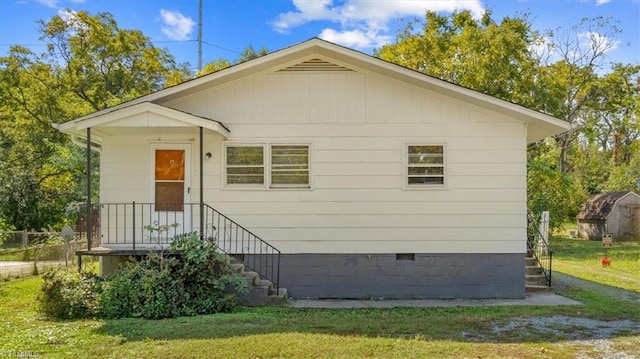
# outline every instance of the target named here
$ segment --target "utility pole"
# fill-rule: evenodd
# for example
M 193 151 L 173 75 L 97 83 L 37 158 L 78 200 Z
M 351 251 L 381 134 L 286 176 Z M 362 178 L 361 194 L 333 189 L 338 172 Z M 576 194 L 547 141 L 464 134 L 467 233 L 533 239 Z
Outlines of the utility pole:
M 202 71 L 202 26 L 203 22 L 202 17 L 202 0 L 199 0 L 199 12 L 198 33 L 198 72 Z

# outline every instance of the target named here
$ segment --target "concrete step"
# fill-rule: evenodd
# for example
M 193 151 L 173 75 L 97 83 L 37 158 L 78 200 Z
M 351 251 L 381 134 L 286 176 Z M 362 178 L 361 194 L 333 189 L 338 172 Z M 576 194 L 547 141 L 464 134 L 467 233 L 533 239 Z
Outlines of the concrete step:
M 542 268 L 536 265 L 532 266 L 526 266 L 525 269 L 525 274 L 528 275 L 539 275 L 543 273 Z
M 245 267 L 243 263 L 239 263 L 235 262 L 233 263 L 231 263 L 231 269 L 235 272 L 239 273 L 240 274 L 244 273 L 244 269 Z
M 280 288 L 277 294 L 272 294 L 268 296 L 265 304 L 272 305 L 286 304 L 287 302 L 287 290 L 284 288 Z
M 547 279 L 543 274 L 529 274 L 525 275 L 525 284 L 528 285 L 547 285 L 548 280 Z
M 525 287 L 525 292 L 528 293 L 533 293 L 548 292 L 552 292 L 552 288 L 546 285 L 531 285 L 527 284 Z
M 531 257 L 527 257 L 526 259 L 525 257 L 525 265 L 528 266 L 537 266 L 538 264 L 537 260 L 535 258 Z
M 250 287 L 253 286 L 257 286 L 260 280 L 260 276 L 256 272 L 250 271 L 246 271 L 241 275 L 247 279 L 247 282 Z

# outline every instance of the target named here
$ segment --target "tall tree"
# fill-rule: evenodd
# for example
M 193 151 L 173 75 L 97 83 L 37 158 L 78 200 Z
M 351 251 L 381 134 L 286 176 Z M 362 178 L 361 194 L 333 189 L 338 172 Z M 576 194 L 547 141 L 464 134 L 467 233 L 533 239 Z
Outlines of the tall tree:
M 63 16 L 57 15 L 47 22 L 41 21 L 39 28 L 42 39 L 48 44 L 46 53 L 38 54 L 15 45 L 6 57 L 0 59 L 0 215 L 17 228 L 38 229 L 45 227 L 62 225 L 67 204 L 83 199 L 84 151 L 70 144 L 68 138 L 52 128 L 51 123 L 59 123 L 148 93 L 166 86 L 166 77 L 186 74 L 186 66 L 178 66 L 167 51 L 156 47 L 139 31 L 120 29 L 111 15 L 104 13 L 95 15 L 67 10 Z
M 492 19 L 490 12 L 485 12 L 481 19 L 475 19 L 469 11 L 461 11 L 448 16 L 427 12 L 424 21 L 417 20 L 411 22 L 398 34 L 396 43 L 384 46 L 374 54 L 380 58 L 447 81 L 507 100 L 525 105 L 535 105 L 533 90 L 537 62 L 530 50 L 538 39 L 526 17 L 506 17 L 499 23 Z
M 548 106 L 547 111 L 551 114 L 572 124 L 577 130 L 564 133 L 556 137 L 557 144 L 559 149 L 559 169 L 563 174 L 570 170 L 567 166 L 567 156 L 571 146 L 581 134 L 581 128 L 586 127 L 589 108 L 599 95 L 599 89 L 596 85 L 599 71 L 603 71 L 607 53 L 616 46 L 615 38 L 620 31 L 610 18 L 596 17 L 583 19 L 577 24 L 570 27 L 561 27 L 546 33 L 545 37 L 546 51 L 539 52 L 542 68 L 547 67 L 542 73 L 551 77 L 545 81 L 552 84 L 557 94 L 553 106 Z
M 54 67 L 57 80 L 69 92 L 75 95 L 95 111 L 163 88 L 167 77 L 177 70 L 187 72 L 185 65 L 181 68 L 177 66 L 173 57 L 165 50 L 155 47 L 143 33 L 137 30 L 120 29 L 110 13 L 100 13 L 95 16 L 83 11 L 75 12 L 67 9 L 65 17 L 57 15 L 47 22 L 40 21 L 41 40 L 48 41 L 48 50 L 44 59 L 47 63 L 60 65 Z

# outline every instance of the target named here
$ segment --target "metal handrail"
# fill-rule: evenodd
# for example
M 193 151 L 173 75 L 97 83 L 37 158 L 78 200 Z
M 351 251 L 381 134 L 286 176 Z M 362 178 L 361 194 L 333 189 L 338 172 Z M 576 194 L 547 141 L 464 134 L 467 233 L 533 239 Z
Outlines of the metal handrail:
M 233 256 L 244 264 L 246 268 L 256 272 L 263 278 L 272 282 L 275 287 L 277 293 L 279 288 L 280 270 L 280 262 L 281 252 L 276 248 L 236 222 L 207 204 L 204 204 L 206 223 L 212 226 L 213 236 L 207 236 L 215 238 L 217 247 L 223 252 Z
M 532 254 L 541 269 L 547 281 L 547 285 L 551 288 L 552 278 L 552 257 L 553 253 L 549 244 L 540 231 L 532 214 L 528 210 L 527 215 L 528 224 L 527 231 L 527 248 Z
M 166 210 L 158 211 L 155 203 L 131 203 L 106 203 L 92 204 L 96 219 L 92 221 L 93 241 L 97 245 L 130 247 L 134 252 L 142 248 L 152 248 L 169 245 L 173 237 L 194 232 L 199 233 L 202 240 L 212 241 L 220 251 L 233 257 L 244 264 L 246 268 L 259 274 L 261 278 L 272 281 L 277 294 L 279 289 L 281 251 L 236 222 L 207 204 L 195 203 L 164 204 Z M 79 223 L 87 223 L 81 216 Z M 163 227 L 161 231 L 149 229 Z M 86 209 L 81 209 L 80 213 L 87 213 Z

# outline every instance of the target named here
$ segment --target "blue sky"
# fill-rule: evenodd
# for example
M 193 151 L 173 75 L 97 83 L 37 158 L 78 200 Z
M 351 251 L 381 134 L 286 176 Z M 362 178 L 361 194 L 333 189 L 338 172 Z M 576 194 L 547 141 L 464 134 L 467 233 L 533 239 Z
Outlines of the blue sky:
M 317 36 L 370 54 L 374 48 L 394 40 L 395 33 L 401 26 L 399 19 L 422 17 L 427 9 L 449 14 L 454 9 L 469 10 L 477 16 L 490 9 L 495 19 L 528 13 L 535 29 L 544 30 L 569 27 L 585 17 L 605 16 L 615 19 L 616 26 L 623 31 L 614 38 L 601 38 L 612 48 L 607 54 L 610 62 L 640 63 L 640 0 L 528 0 L 513 1 L 501 0 L 272 0 L 203 0 L 203 63 L 222 57 L 233 61 L 246 46 L 251 45 L 255 48 L 266 47 L 271 52 Z M 197 44 L 198 0 L 0 0 L 0 56 L 5 55 L 12 44 L 23 44 L 37 52 L 45 50 L 38 39 L 36 20 L 47 20 L 57 14 L 66 14 L 66 9 L 88 11 L 93 14 L 107 12 L 112 13 L 121 28 L 142 30 L 157 46 L 166 47 L 180 63 L 189 62 L 193 69 L 197 63 Z

